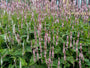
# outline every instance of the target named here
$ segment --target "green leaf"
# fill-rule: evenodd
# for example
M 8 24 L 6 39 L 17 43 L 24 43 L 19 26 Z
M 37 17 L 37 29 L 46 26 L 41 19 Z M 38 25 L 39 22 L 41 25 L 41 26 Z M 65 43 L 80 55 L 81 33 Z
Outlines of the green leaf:
M 26 59 L 24 59 L 20 57 L 19 56 L 22 66 L 26 66 L 27 64 L 25 60 Z
M 56 47 L 55 50 L 55 54 L 60 53 L 61 52 L 61 48 L 60 47 Z
M 22 50 L 20 49 L 16 50 L 14 50 L 16 51 L 11 54 L 11 55 L 22 56 Z
M 33 55 L 30 60 L 29 66 L 30 66 L 36 63 L 36 60 L 34 63 L 34 60 Z
M 0 52 L 2 56 L 4 56 L 8 54 L 9 54 L 9 53 L 8 49 L 0 49 Z
M 26 46 L 26 50 L 25 48 L 26 52 L 32 52 L 31 47 L 30 46 Z
M 90 62 L 89 59 L 84 59 L 84 60 L 86 63 L 86 65 L 90 66 Z
M 54 61 L 53 59 L 53 64 L 51 65 L 57 67 L 58 60 L 56 58 Z
M 9 64 L 8 68 L 14 68 L 14 65 L 10 64 Z
M 72 63 L 73 64 L 74 63 L 74 59 L 73 56 L 68 56 L 70 57 L 66 57 L 66 60 Z

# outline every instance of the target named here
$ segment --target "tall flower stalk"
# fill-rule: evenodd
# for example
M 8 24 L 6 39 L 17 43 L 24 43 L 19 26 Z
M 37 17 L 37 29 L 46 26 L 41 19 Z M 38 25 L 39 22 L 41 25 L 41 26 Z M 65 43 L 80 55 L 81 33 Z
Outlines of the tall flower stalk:
M 65 43 L 63 43 L 63 47 L 64 59 L 65 62 L 66 58 L 66 53 L 65 48 L 66 50 L 65 45 Z
M 80 54 L 79 54 L 81 58 L 83 61 L 84 63 L 84 58 L 82 50 L 82 43 L 80 43 Z
M 75 47 L 75 37 L 73 40 L 73 50 Z
M 66 49 L 68 48 L 69 40 L 69 36 L 67 34 L 67 38 Z
M 22 65 L 21 58 L 19 62 L 19 67 L 22 68 Z
M 76 60 L 78 60 L 78 47 L 79 39 L 80 33 L 78 32 L 77 38 L 78 38 L 76 42 Z
M 58 44 L 58 33 L 57 31 L 56 42 L 56 47 Z
M 54 58 L 54 46 L 52 46 L 52 58 Z
M 60 58 L 58 56 L 58 68 L 60 68 Z
M 83 68 L 81 66 L 81 58 L 79 54 L 79 68 Z
M 70 47 L 72 47 L 72 32 L 70 32 Z
M 36 61 L 35 50 L 34 48 L 33 50 L 34 62 Z

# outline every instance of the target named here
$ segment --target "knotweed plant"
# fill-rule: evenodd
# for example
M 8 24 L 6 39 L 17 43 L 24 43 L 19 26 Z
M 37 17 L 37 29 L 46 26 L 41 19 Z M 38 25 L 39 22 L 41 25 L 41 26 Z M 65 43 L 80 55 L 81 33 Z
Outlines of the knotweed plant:
M 83 0 L 81 4 L 81 0 L 77 1 L 79 2 L 77 6 L 76 3 L 76 1 L 68 0 L 61 0 L 58 2 L 57 2 L 54 0 L 26 0 L 24 1 L 20 0 L 14 1 L 14 0 L 9 3 L 6 3 L 6 1 L 2 0 L 0 2 L 0 67 L 3 68 L 89 68 L 90 66 L 90 56 L 89 58 L 88 48 L 90 44 L 90 32 L 89 34 L 90 26 L 88 22 L 89 20 L 90 22 L 90 18 L 88 14 L 88 13 L 90 10 L 90 5 L 87 6 L 87 2 L 85 3 L 84 4 Z M 83 15 L 83 12 L 85 12 L 85 15 Z

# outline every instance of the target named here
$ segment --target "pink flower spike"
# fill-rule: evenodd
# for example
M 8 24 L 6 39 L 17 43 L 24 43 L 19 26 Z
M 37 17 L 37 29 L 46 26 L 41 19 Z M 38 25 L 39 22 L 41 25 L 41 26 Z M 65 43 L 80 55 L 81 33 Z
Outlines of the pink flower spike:
M 54 58 L 54 46 L 52 46 L 52 58 Z
M 67 34 L 67 42 L 66 46 L 68 49 L 69 40 L 69 36 Z
M 66 56 L 65 47 L 65 43 L 63 43 L 63 48 L 64 58 L 64 62 L 66 60 Z
M 58 68 L 60 68 L 60 58 L 58 56 Z
M 70 47 L 72 47 L 72 32 L 70 32 Z

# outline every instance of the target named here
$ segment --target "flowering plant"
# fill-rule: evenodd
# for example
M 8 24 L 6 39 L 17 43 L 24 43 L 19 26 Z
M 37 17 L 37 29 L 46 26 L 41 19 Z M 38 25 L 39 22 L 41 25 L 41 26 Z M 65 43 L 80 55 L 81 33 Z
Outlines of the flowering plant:
M 85 67 L 89 68 L 90 66 L 90 58 L 88 50 L 90 48 L 88 48 L 90 44 L 90 26 L 88 22 L 90 19 L 90 17 L 87 15 L 84 16 L 82 15 L 66 14 L 72 9 L 76 9 L 72 11 L 78 12 L 77 11 L 81 12 L 84 10 L 80 9 L 80 10 L 74 6 L 73 7 L 75 8 L 72 8 L 70 4 L 68 8 L 63 2 L 63 4 L 62 6 L 61 4 L 59 9 L 57 5 L 56 6 L 54 0 L 50 1 L 52 2 L 50 4 L 49 1 L 45 1 L 44 4 L 43 8 L 39 6 L 41 6 L 43 2 L 42 3 L 42 0 L 36 2 L 37 8 L 33 10 L 32 8 L 25 3 L 19 2 L 12 2 L 11 6 L 6 8 L 4 0 L 3 2 L 2 0 L 3 4 L 0 11 L 0 52 L 0 64 L 1 68 L 51 68 L 49 67 L 56 68 L 85 68 Z M 88 10 L 90 9 L 88 8 L 87 8 Z M 67 9 L 69 8 L 69 10 Z M 84 7 L 83 9 L 85 9 Z M 47 5 L 49 6 L 46 6 Z

